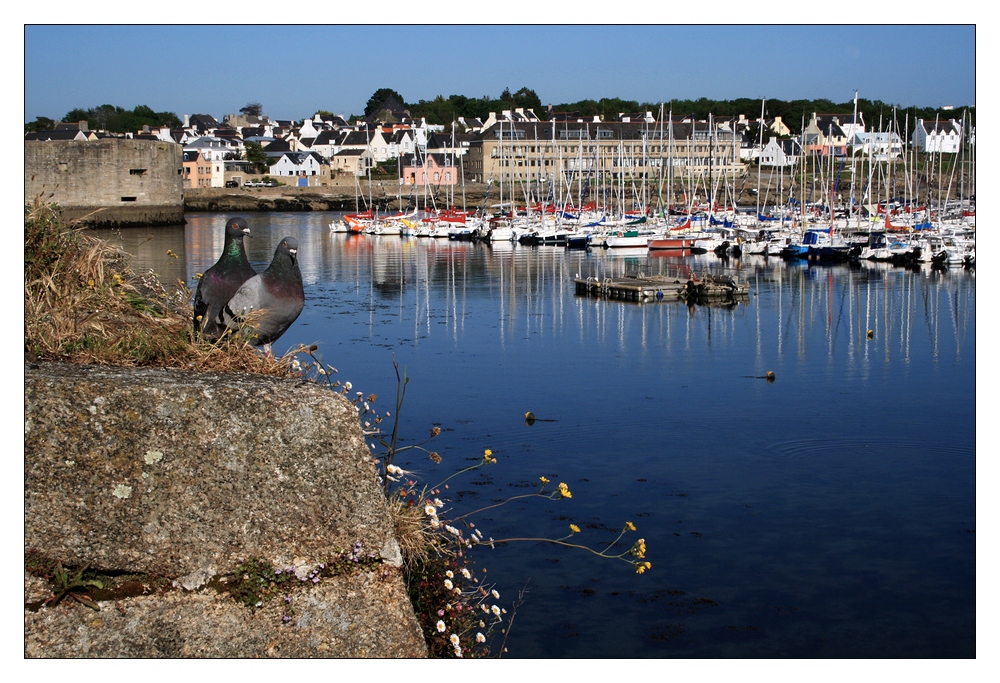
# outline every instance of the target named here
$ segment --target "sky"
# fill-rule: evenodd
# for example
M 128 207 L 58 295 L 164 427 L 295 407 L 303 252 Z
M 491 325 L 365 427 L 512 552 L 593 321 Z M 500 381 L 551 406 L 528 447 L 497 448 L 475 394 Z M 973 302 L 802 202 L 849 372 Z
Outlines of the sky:
M 976 105 L 976 24 L 961 25 L 554 25 L 115 25 L 24 25 L 24 122 L 43 116 L 58 120 L 71 110 L 109 104 L 129 109 L 141 105 L 178 114 L 209 114 L 219 119 L 251 102 L 262 103 L 263 113 L 275 119 L 303 119 L 322 109 L 345 116 L 362 113 L 369 98 L 379 88 L 392 88 L 411 104 L 448 95 L 497 99 L 505 88 L 534 90 L 544 106 L 608 97 L 654 103 L 680 99 L 829 99 L 840 104 L 858 97 L 907 108 Z

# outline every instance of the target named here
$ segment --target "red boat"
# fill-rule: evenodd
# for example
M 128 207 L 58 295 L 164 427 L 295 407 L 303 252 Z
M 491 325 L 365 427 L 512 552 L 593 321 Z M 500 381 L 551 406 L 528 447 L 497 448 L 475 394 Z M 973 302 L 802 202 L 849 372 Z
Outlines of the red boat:
M 697 238 L 690 237 L 665 236 L 650 238 L 647 243 L 649 250 L 684 250 L 692 248 Z

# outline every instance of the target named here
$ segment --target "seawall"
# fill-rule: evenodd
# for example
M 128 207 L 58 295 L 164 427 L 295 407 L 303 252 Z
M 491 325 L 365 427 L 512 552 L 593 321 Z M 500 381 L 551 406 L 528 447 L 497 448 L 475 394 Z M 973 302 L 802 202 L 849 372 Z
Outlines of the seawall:
M 86 142 L 72 141 L 24 141 L 24 202 L 29 205 L 38 197 L 59 205 L 62 219 L 93 227 L 124 227 L 136 225 L 166 225 L 183 223 L 182 152 L 180 145 L 160 141 L 121 139 L 106 139 Z
M 63 364 L 25 365 L 25 657 L 421 657 L 427 650 L 405 590 L 393 520 L 375 477 L 374 461 L 365 444 L 354 408 L 346 399 L 315 383 L 255 375 L 198 373 L 175 370 L 112 368 Z M 72 572 L 85 567 L 104 576 L 93 607 L 68 595 L 57 601 L 59 587 L 39 576 L 43 563 L 57 562 Z M 248 564 L 280 570 L 278 578 L 256 574 Z

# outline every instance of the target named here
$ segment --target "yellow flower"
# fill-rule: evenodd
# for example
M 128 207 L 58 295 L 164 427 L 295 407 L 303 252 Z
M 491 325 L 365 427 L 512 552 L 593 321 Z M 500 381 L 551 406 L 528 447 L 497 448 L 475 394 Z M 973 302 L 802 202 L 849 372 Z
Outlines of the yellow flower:
M 484 453 L 484 457 L 488 459 L 492 456 L 492 450 L 490 449 L 485 449 Z
M 543 485 L 546 484 L 548 484 L 550 480 L 545 477 L 546 476 L 541 476 L 540 479 Z
M 568 488 L 563 487 L 560 490 L 562 497 L 567 498 L 572 498 L 572 495 Z
M 570 528 L 573 533 L 580 533 L 580 529 L 577 525 L 573 524 L 569 524 Z
M 635 531 L 636 527 L 634 525 L 630 520 L 626 524 L 626 529 L 629 531 Z
M 639 563 L 635 563 L 635 569 L 637 574 L 641 574 L 645 572 L 646 569 L 644 565 Z

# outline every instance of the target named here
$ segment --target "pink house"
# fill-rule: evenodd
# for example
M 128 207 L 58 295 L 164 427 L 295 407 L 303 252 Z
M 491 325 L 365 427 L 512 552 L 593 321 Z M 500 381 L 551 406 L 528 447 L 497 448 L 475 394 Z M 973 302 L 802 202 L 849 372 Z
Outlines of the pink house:
M 199 151 L 184 151 L 182 164 L 183 170 L 184 188 L 212 187 L 212 161 Z
M 423 156 L 419 164 L 415 160 L 414 155 L 405 155 L 400 158 L 401 179 L 405 185 L 413 185 L 452 186 L 457 184 L 459 169 L 455 159 L 450 155 L 433 153 Z

